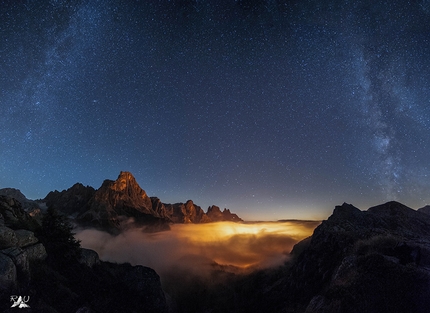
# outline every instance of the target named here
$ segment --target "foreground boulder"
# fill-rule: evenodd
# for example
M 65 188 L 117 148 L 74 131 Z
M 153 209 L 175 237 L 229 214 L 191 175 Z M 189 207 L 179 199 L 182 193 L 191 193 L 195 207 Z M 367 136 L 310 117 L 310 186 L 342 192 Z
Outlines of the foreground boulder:
M 95 265 L 100 263 L 100 261 L 99 256 L 97 252 L 93 250 L 84 248 L 81 248 L 81 256 L 79 261 L 81 264 L 85 264 L 87 266 L 91 268 Z
M 10 228 L 5 226 L 0 226 L 0 249 L 8 248 L 13 246 L 17 245 L 18 241 L 18 239 L 15 232 Z
M 16 267 L 12 259 L 6 255 L 1 253 L 0 254 L 0 292 L 3 291 L 10 289 L 16 285 L 16 280 L 17 276 L 16 271 Z
M 35 237 L 34 232 L 28 230 L 22 229 L 20 229 L 15 231 L 15 235 L 16 235 L 18 241 L 17 244 L 20 247 L 25 247 L 34 244 L 38 242 L 38 239 Z

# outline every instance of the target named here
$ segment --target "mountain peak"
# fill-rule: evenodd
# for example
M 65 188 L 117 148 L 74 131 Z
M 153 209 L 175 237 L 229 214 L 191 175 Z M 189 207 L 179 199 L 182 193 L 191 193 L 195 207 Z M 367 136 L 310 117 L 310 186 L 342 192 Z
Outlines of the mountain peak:
M 119 228 L 122 217 L 132 217 L 137 221 L 150 220 L 157 219 L 152 208 L 152 204 L 151 200 L 143 189 L 139 185 L 131 173 L 122 171 L 116 180 L 105 180 L 99 189 L 95 192 L 93 196 L 89 201 L 87 207 L 88 210 L 78 217 L 82 223 L 87 223 L 110 227 Z
M 137 182 L 132 173 L 125 171 L 121 171 L 116 181 L 112 182 L 112 188 L 117 191 L 122 191 L 130 189 L 142 190 L 144 192 L 140 187 Z
M 123 207 L 136 208 L 140 211 L 147 213 L 152 213 L 151 211 L 152 205 L 150 200 L 146 193 L 139 185 L 133 175 L 129 172 L 121 171 L 118 177 L 115 181 L 110 180 L 106 180 L 94 196 L 101 202 L 109 202 L 110 205 L 116 207 Z
M 135 179 L 132 173 L 127 171 L 120 171 L 120 175 L 119 173 L 117 180 L 126 180 L 135 181 Z

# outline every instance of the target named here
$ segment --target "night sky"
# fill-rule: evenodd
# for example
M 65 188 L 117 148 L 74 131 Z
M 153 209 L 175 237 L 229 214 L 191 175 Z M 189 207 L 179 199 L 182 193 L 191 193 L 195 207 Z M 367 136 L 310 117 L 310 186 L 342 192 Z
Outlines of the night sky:
M 348 202 L 362 209 L 394 199 L 416 209 L 430 202 L 430 0 L 344 1 L 296 0 L 236 1 L 232 0 L 132 1 L 109 0 L 67 1 L 16 1 L 0 1 L 0 187 L 18 187 L 29 199 L 44 198 L 49 191 L 66 189 L 78 182 L 98 188 L 105 179 L 116 179 L 120 171 L 130 171 L 149 196 L 157 196 L 166 203 L 193 201 L 204 209 L 213 204 L 228 208 L 245 219 L 326 218 L 337 204 Z

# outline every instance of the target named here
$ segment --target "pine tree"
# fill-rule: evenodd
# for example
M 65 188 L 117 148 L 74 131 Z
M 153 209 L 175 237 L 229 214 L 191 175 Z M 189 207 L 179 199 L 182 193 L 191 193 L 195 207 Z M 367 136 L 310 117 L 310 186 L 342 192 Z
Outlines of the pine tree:
M 60 267 L 78 261 L 81 255 L 80 242 L 74 238 L 73 228 L 65 216 L 60 214 L 54 208 L 49 207 L 42 220 L 42 226 L 41 239 L 47 251 L 48 257 L 49 260 Z

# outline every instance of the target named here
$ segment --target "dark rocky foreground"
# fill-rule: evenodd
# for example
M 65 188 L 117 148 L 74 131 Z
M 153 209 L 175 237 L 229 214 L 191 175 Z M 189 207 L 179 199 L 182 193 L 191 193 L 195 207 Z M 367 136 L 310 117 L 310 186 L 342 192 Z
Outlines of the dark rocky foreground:
M 100 261 L 95 251 L 80 248 L 79 243 L 75 241 L 63 215 L 56 215 L 54 211 L 47 210 L 41 225 L 23 209 L 19 201 L 10 197 L 0 196 L 0 312 L 81 312 L 167 312 L 168 309 L 164 293 L 161 287 L 160 278 L 154 270 L 143 266 L 132 266 L 128 264 L 117 264 Z

